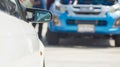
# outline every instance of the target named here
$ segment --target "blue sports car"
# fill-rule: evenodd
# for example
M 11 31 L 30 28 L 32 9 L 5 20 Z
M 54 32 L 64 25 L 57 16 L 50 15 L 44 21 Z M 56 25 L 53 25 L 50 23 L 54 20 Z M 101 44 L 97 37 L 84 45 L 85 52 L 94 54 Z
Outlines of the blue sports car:
M 120 46 L 120 0 L 55 0 L 55 2 L 51 5 L 50 10 L 53 14 L 54 15 L 53 22 L 52 20 L 49 24 L 48 30 L 46 36 L 46 37 L 48 44 L 55 44 L 59 43 L 59 39 L 62 37 L 69 37 L 71 36 L 80 37 L 78 38 L 82 37 L 101 38 L 111 38 L 115 39 L 115 47 Z

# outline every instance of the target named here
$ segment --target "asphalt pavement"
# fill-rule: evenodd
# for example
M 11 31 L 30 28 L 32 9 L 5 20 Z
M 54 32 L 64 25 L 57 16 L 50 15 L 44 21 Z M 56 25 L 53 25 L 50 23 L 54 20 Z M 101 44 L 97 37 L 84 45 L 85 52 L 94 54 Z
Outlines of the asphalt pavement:
M 89 40 L 85 42 L 82 42 L 82 43 L 74 41 L 76 39 L 63 39 L 58 46 L 50 45 L 46 45 L 46 67 L 120 67 L 120 48 L 116 48 L 112 45 L 114 41 L 111 41 L 111 44 L 109 40 L 99 40 L 95 42 L 94 40 Z
M 114 40 L 102 39 L 88 39 L 74 38 L 60 39 L 60 40 L 59 44 L 55 45 L 48 45 L 45 40 L 45 33 L 47 30 L 47 24 L 44 24 L 43 29 L 44 29 L 43 32 L 42 37 L 43 35 L 43 40 L 45 47 L 45 57 L 46 67 L 120 67 L 120 48 L 118 48 L 114 47 L 115 43 L 114 45 Z

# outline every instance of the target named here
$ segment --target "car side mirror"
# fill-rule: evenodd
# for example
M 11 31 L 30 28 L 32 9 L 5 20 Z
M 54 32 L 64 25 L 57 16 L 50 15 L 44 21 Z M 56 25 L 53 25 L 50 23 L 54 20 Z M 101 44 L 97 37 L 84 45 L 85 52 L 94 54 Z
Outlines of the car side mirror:
M 26 18 L 28 22 L 37 23 L 50 22 L 52 19 L 52 13 L 50 11 L 38 9 L 36 8 L 26 8 L 26 14 L 27 12 Z

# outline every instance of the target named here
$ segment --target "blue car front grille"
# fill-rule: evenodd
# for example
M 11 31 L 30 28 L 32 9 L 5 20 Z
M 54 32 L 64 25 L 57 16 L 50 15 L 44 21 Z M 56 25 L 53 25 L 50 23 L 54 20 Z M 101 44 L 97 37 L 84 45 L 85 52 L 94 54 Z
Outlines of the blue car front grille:
M 87 12 L 86 12 L 74 11 L 75 14 L 80 15 L 98 15 L 102 12 L 89 12 L 91 11 Z
M 107 26 L 107 21 L 105 20 L 71 20 L 69 19 L 66 21 L 67 25 L 72 25 L 85 24 L 92 24 L 96 26 Z

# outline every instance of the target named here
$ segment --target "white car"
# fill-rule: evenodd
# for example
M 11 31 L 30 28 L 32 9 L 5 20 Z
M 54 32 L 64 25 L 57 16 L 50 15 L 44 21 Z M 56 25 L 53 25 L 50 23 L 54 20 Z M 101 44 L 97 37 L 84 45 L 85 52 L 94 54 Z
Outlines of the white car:
M 44 67 L 44 47 L 42 43 L 39 39 L 37 34 L 32 26 L 28 23 L 29 21 L 32 22 L 36 23 L 43 22 L 49 22 L 51 19 L 51 13 L 49 11 L 37 9 L 28 9 L 30 8 L 23 9 L 18 0 L 0 0 L 0 67 Z M 27 14 L 29 14 L 29 17 L 27 17 Z

